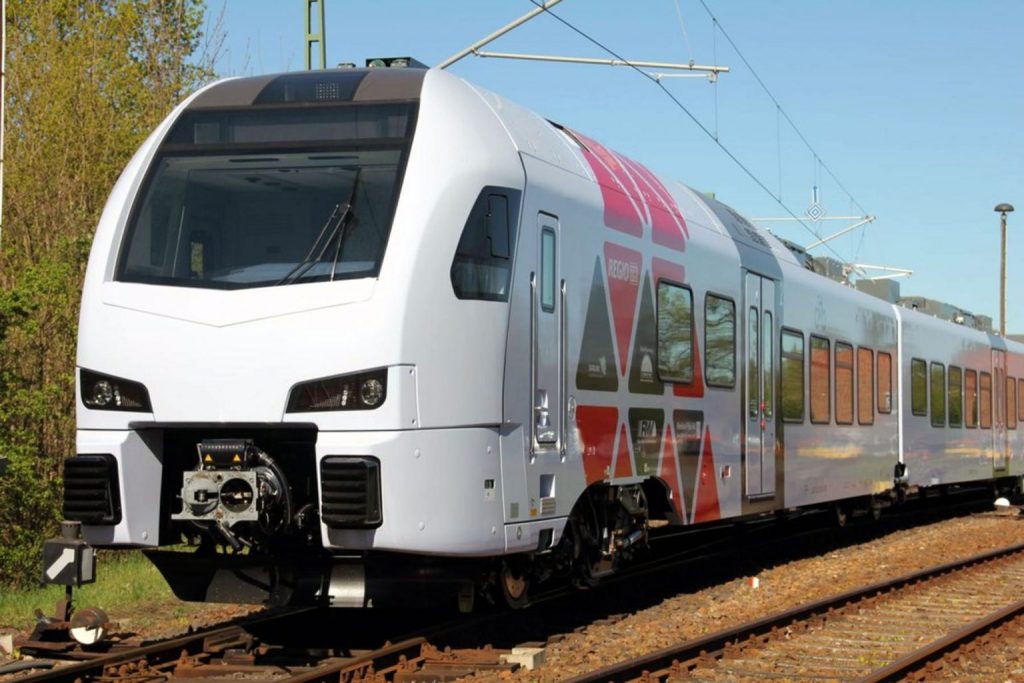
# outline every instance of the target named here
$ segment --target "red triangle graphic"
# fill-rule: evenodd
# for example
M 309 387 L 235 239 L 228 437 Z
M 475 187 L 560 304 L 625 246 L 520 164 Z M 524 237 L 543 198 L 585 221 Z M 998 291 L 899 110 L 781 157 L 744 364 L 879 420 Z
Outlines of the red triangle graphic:
M 576 423 L 579 430 L 582 444 L 582 458 L 587 484 L 606 480 L 610 478 L 618 411 L 616 407 L 586 406 L 578 406 L 576 410 Z
M 686 507 L 682 490 L 673 432 L 671 423 L 666 426 L 663 453 L 659 475 L 672 491 L 672 505 L 681 522 L 686 523 L 685 511 Z
M 619 448 L 615 463 L 615 470 L 614 475 L 616 478 L 633 476 L 632 460 L 629 448 L 629 441 L 626 430 L 625 423 L 620 427 Z
M 627 371 L 627 360 L 636 312 L 638 295 L 641 281 L 642 253 L 606 241 L 604 250 L 607 280 L 620 361 L 619 367 L 623 377 Z
M 712 436 L 709 428 L 705 430 L 703 451 L 699 468 L 698 477 L 695 488 L 695 506 L 693 520 L 696 523 L 721 519 L 717 487 L 717 470 L 715 466 L 712 447 Z

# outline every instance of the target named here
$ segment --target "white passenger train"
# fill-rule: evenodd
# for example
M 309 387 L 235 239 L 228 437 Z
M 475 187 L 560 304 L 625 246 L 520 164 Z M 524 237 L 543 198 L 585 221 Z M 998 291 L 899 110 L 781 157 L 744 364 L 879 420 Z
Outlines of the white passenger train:
M 78 352 L 78 454 L 66 461 L 65 516 L 82 522 L 93 545 L 151 548 L 191 542 L 197 550 L 150 553 L 177 593 L 186 599 L 368 604 L 383 579 L 476 578 L 484 566 L 512 604 L 523 602 L 529 580 L 562 571 L 588 583 L 614 571 L 658 524 L 696 524 L 821 504 L 879 509 L 915 489 L 984 481 L 1009 489 L 1024 470 L 1024 346 L 883 302 L 807 271 L 784 244 L 731 209 L 595 142 L 441 70 L 351 69 L 224 80 L 191 95 L 148 137 L 115 186 L 96 231 L 84 286 Z

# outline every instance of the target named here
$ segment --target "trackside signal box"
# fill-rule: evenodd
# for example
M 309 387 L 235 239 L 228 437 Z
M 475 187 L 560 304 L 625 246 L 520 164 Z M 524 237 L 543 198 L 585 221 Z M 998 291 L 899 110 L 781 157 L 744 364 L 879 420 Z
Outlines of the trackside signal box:
M 61 537 L 44 541 L 43 548 L 43 570 L 42 583 L 46 585 L 62 585 L 68 587 L 76 587 L 95 582 L 95 550 L 80 537 L 81 526 L 79 522 L 63 521 L 61 525 Z

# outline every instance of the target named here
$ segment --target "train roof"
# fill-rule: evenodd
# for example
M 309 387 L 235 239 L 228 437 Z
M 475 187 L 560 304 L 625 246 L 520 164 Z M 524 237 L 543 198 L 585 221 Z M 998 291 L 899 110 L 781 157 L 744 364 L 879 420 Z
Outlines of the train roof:
M 281 73 L 258 76 L 225 79 L 214 83 L 203 90 L 188 103 L 187 110 L 282 104 L 324 104 L 333 102 L 414 101 L 420 98 L 427 70 L 416 68 L 347 68 L 318 71 Z

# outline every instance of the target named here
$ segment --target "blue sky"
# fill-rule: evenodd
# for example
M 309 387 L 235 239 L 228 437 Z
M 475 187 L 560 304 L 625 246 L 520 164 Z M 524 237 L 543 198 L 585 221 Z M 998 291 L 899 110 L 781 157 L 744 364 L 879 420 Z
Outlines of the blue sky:
M 922 1 L 704 0 L 818 155 L 854 198 L 877 222 L 831 244 L 844 260 L 914 269 L 913 277 L 901 281 L 903 294 L 929 296 L 998 320 L 999 222 L 993 206 L 1007 201 L 1019 208 L 1009 219 L 1007 332 L 1024 334 L 1024 40 L 1024 3 L 1018 0 Z M 674 0 L 564 0 L 553 11 L 628 59 L 727 65 L 733 69 L 714 86 L 701 79 L 666 80 L 666 88 L 774 193 L 798 216 L 807 208 L 815 183 L 829 216 L 861 213 L 779 115 L 775 106 L 697 0 L 677 0 L 689 40 L 685 40 Z M 663 174 L 715 195 L 749 216 L 780 216 L 786 212 L 659 90 L 629 68 L 518 62 L 468 57 L 450 70 L 591 136 Z M 374 56 L 409 55 L 432 65 L 533 8 L 529 0 L 368 1 L 326 0 L 327 65 Z M 223 10 L 226 39 L 218 70 L 225 76 L 303 69 L 304 0 L 208 0 L 211 17 Z M 550 17 L 541 16 L 487 47 L 491 50 L 601 57 L 602 51 Z M 816 239 L 797 224 L 776 224 L 775 232 L 805 245 Z M 841 222 L 811 225 L 825 235 L 841 228 Z

